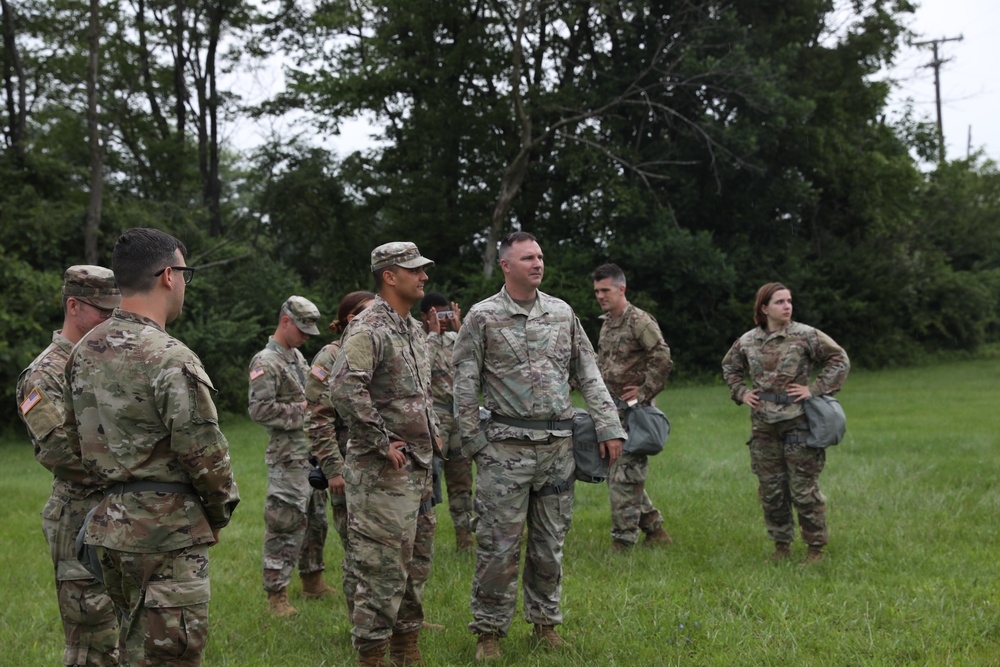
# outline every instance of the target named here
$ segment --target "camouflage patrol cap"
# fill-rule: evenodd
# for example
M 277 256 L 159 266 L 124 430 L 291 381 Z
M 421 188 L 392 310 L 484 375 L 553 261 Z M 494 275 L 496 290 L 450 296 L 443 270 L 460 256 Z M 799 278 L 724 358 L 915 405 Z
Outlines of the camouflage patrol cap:
M 282 306 L 281 312 L 289 316 L 300 330 L 304 333 L 312 335 L 318 335 L 319 331 L 316 325 L 317 320 L 320 318 L 320 311 L 312 302 L 300 296 L 293 295 L 286 300 Z
M 409 269 L 414 269 L 426 266 L 432 266 L 434 262 L 422 256 L 416 245 L 410 242 L 391 242 L 376 247 L 371 254 L 371 271 L 375 272 L 393 266 L 398 266 Z
M 91 265 L 74 265 L 65 270 L 62 291 L 63 297 L 73 297 L 88 304 L 101 309 L 110 309 L 118 307 L 121 302 L 121 295 L 115 281 L 114 274 L 110 269 L 104 267 Z

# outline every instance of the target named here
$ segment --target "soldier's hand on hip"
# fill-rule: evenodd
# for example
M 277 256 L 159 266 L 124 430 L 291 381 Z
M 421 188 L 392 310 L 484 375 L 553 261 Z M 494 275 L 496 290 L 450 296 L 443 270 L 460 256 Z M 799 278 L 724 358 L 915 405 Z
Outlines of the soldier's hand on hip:
M 395 469 L 398 470 L 402 468 L 405 463 L 406 457 L 405 452 L 401 449 L 406 446 L 406 443 L 402 441 L 390 441 L 390 450 L 387 457 L 392 463 Z
M 613 463 L 620 455 L 622 450 L 622 439 L 611 439 L 613 440 L 602 441 L 600 444 L 600 451 L 602 458 L 606 456 L 609 457 L 609 463 Z
M 813 397 L 807 385 L 794 384 L 790 384 L 786 393 L 791 397 L 795 398 L 795 402 L 799 402 L 811 397 Z
M 743 403 L 751 407 L 752 410 L 756 410 L 758 407 L 761 399 L 757 395 L 758 390 L 754 390 L 746 392 L 743 397 Z

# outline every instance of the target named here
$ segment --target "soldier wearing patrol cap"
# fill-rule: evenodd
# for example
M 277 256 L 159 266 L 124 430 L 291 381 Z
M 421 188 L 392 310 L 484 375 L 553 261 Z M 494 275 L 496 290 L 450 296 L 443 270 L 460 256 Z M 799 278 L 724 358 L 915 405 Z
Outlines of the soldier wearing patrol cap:
M 431 369 L 423 327 L 409 312 L 424 297 L 425 268 L 433 264 L 410 242 L 394 242 L 375 247 L 370 259 L 378 295 L 372 304 L 354 318 L 333 369 L 332 398 L 350 433 L 343 476 L 346 488 L 350 550 L 358 577 L 352 621 L 353 642 L 361 665 L 381 665 L 388 645 L 391 664 L 423 664 L 417 641 L 424 619 L 422 599 L 433 556 L 433 538 L 436 522 L 431 501 L 431 470 L 433 454 L 440 453 L 431 389 Z
M 327 491 L 312 488 L 308 483 L 310 447 L 305 389 L 309 367 L 298 348 L 311 336 L 319 333 L 316 323 L 320 316 L 319 308 L 302 296 L 290 296 L 279 311 L 279 324 L 264 349 L 255 356 L 249 365 L 249 413 L 252 419 L 265 427 L 270 435 L 264 459 L 268 468 L 268 489 L 264 507 L 265 531 L 263 550 L 263 585 L 268 597 L 270 611 L 278 616 L 289 616 L 298 613 L 288 602 L 287 589 L 292 573 L 297 564 L 302 581 L 304 598 L 318 598 L 333 595 L 335 591 L 324 582 L 322 575 L 325 565 L 323 553 L 328 527 L 326 512 Z
M 19 414 L 29 431 L 37 460 L 54 474 L 52 493 L 42 512 L 44 533 L 49 545 L 55 573 L 57 597 L 65 638 L 63 665 L 118 665 L 118 624 L 113 604 L 104 587 L 78 562 L 75 550 L 75 539 L 86 515 L 102 498 L 100 482 L 84 469 L 79 453 L 67 451 L 65 439 L 49 437 L 64 421 L 63 399 L 66 363 L 73 346 L 88 331 L 105 320 L 122 300 L 111 270 L 99 266 L 75 265 L 65 271 L 62 291 L 64 316 L 63 327 L 52 334 L 52 342 L 21 374 L 16 389 Z

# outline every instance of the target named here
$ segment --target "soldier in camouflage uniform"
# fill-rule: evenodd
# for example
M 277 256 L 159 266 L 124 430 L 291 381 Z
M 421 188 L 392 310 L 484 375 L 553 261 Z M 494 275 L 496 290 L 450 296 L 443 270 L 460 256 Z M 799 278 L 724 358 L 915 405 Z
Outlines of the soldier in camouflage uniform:
M 64 316 L 63 328 L 53 333 L 52 342 L 21 374 L 16 389 L 19 414 L 29 431 L 37 460 L 54 474 L 52 493 L 42 512 L 44 533 L 49 545 L 55 573 L 57 597 L 65 638 L 63 665 L 119 665 L 118 637 L 119 630 L 113 604 L 104 587 L 81 564 L 76 556 L 75 541 L 85 516 L 104 497 L 97 478 L 85 469 L 78 451 L 67 451 L 65 438 L 50 437 L 64 422 L 63 400 L 66 362 L 74 344 L 87 332 L 108 317 L 121 300 L 112 271 L 100 266 L 77 265 L 66 269 L 62 291 Z
M 473 476 L 471 460 L 462 455 L 460 438 L 453 412 L 453 373 L 452 356 L 457 333 L 461 326 L 461 311 L 457 303 L 451 302 L 440 292 L 429 292 L 421 302 L 421 314 L 428 343 L 428 350 L 432 366 L 432 389 L 434 404 L 445 460 L 435 458 L 435 465 L 442 467 L 447 484 L 449 512 L 452 519 L 456 537 L 456 548 L 460 551 L 471 551 L 474 546 L 471 533 Z M 440 498 L 439 479 L 435 479 L 435 495 Z
M 348 534 L 347 505 L 343 469 L 348 437 L 346 425 L 338 414 L 332 400 L 330 382 L 334 363 L 341 347 L 341 340 L 336 340 L 323 347 L 313 360 L 306 382 L 305 392 L 309 413 L 309 434 L 313 454 L 328 480 L 334 527 L 340 538 L 344 553 L 342 565 L 342 587 L 349 614 L 353 613 L 354 597 L 358 579 L 350 561 Z M 375 294 L 365 291 L 350 292 L 341 302 L 338 311 L 338 319 L 329 324 L 330 332 L 343 335 L 348 324 L 375 299 Z
M 623 405 L 652 405 L 655 397 L 663 389 L 672 366 L 670 351 L 654 317 L 630 304 L 626 296 L 626 280 L 622 269 L 614 264 L 606 264 L 597 268 L 592 275 L 595 295 L 604 314 L 598 347 L 598 366 L 608 390 L 617 400 L 620 418 L 624 417 Z M 649 469 L 648 456 L 624 452 L 611 467 L 607 479 L 612 519 L 612 550 L 623 551 L 636 544 L 640 529 L 646 534 L 644 545 L 671 544 L 672 540 L 663 527 L 663 516 L 653 505 L 645 487 Z
M 182 311 L 186 285 L 195 271 L 186 265 L 184 244 L 168 234 L 152 229 L 128 229 L 115 244 L 112 266 L 123 300 L 111 318 L 85 335 L 72 352 L 66 366 L 65 431 L 70 447 L 79 447 L 85 465 L 107 488 L 86 529 L 85 542 L 97 546 L 106 586 L 122 617 L 121 630 L 131 665 L 199 665 L 207 637 L 210 591 L 208 550 L 228 523 L 239 498 L 231 467 L 227 442 L 218 426 L 218 417 L 212 398 L 213 386 L 197 356 L 163 329 Z
M 828 537 L 824 498 L 817 481 L 825 462 L 825 450 L 807 447 L 808 425 L 801 402 L 812 396 L 833 394 L 841 389 L 851 366 L 847 354 L 833 339 L 817 329 L 792 321 L 792 299 L 790 291 L 780 283 L 768 283 L 758 290 L 754 311 L 755 327 L 737 340 L 724 358 L 722 368 L 734 402 L 751 406 L 752 435 L 749 441 L 751 467 L 759 481 L 758 491 L 769 536 L 777 544 L 771 560 L 779 561 L 791 557 L 790 544 L 794 537 L 792 506 L 797 510 L 802 537 L 809 547 L 803 563 L 820 562 Z M 810 384 L 814 364 L 821 367 L 816 379 Z M 745 385 L 748 376 L 753 389 Z
M 498 294 L 472 307 L 460 331 L 453 356 L 455 371 L 454 397 L 463 451 L 476 462 L 477 561 L 472 589 L 470 630 L 478 636 L 476 660 L 499 659 L 499 639 L 507 635 L 515 611 L 521 539 L 526 520 L 528 528 L 523 584 L 524 613 L 541 645 L 553 648 L 566 645 L 554 629 L 561 621 L 562 548 L 571 524 L 575 470 L 571 434 L 574 410 L 570 396 L 571 382 L 583 395 L 594 418 L 602 455 L 617 459 L 625 433 L 598 370 L 593 349 L 578 319 L 568 304 L 537 289 L 543 277 L 543 254 L 533 235 L 517 231 L 501 241 L 499 256 L 506 283 Z M 480 429 L 479 392 L 492 416 L 484 431 Z
M 268 474 L 268 488 L 264 506 L 263 587 L 267 593 L 270 612 L 280 617 L 294 615 L 298 611 L 288 603 L 287 588 L 297 564 L 303 585 L 302 592 L 304 598 L 320 598 L 334 593 L 321 577 L 325 566 L 323 554 L 328 526 L 326 513 L 327 491 L 313 488 L 308 483 L 310 448 L 305 382 L 310 370 L 298 348 L 312 335 L 319 334 L 316 322 L 321 314 L 313 303 L 300 296 L 290 296 L 279 310 L 279 323 L 264 349 L 255 355 L 249 365 L 249 416 L 267 429 L 269 440 L 265 455 Z
M 432 265 L 411 242 L 394 242 L 374 248 L 370 261 L 379 297 L 353 320 L 333 369 L 332 399 L 350 429 L 344 473 L 347 494 L 350 552 L 359 579 L 352 618 L 352 634 L 360 665 L 381 665 L 387 644 L 393 665 L 421 663 L 418 639 L 423 620 L 422 592 L 430 570 L 436 521 L 431 502 L 431 463 L 437 449 L 431 390 L 431 374 L 423 329 L 408 312 L 424 296 L 425 268 Z

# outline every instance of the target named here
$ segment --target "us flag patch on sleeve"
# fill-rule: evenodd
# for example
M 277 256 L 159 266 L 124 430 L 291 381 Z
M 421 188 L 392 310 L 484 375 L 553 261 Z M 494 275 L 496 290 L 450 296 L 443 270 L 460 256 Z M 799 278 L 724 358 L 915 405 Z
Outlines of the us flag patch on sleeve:
M 317 365 L 312 365 L 310 374 L 314 377 L 321 382 L 325 382 L 328 376 L 328 372 L 323 368 Z
M 249 377 L 251 381 L 255 380 L 263 376 L 265 372 L 263 367 L 257 367 L 250 372 Z
M 41 395 L 37 388 L 32 390 L 20 405 L 22 415 L 26 415 L 41 399 Z

